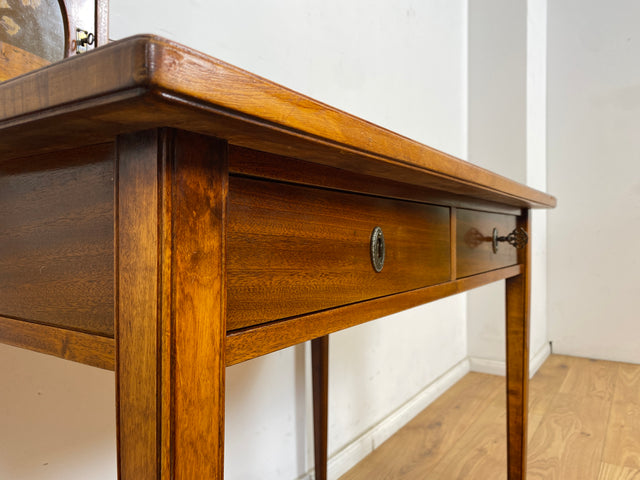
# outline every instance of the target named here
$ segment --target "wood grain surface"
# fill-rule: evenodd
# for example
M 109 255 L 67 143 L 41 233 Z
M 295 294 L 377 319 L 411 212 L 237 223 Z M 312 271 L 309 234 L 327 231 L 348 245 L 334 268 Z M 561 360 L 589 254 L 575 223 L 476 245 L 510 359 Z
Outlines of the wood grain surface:
M 518 275 L 524 270 L 520 264 L 466 278 L 376 299 L 310 314 L 239 330 L 228 332 L 226 343 L 226 361 L 228 366 L 331 333 L 442 298 L 469 290 L 493 282 Z
M 325 335 L 311 341 L 312 357 L 312 368 L 314 436 L 314 480 L 327 480 L 328 440 L 328 406 L 329 384 L 329 336 Z
M 562 480 L 579 480 L 589 478 L 597 479 L 601 469 L 602 457 L 616 381 L 617 363 L 602 361 L 594 361 L 570 357 L 559 357 L 564 368 L 564 379 L 552 398 L 537 429 L 531 438 L 529 450 L 529 479 Z
M 161 471 L 165 466 L 160 461 L 167 448 L 167 425 L 162 421 L 165 403 L 161 398 L 166 394 L 163 388 L 166 374 L 162 366 L 167 357 L 169 348 L 164 341 L 164 332 L 170 328 L 164 308 L 167 299 L 165 292 L 161 289 L 162 267 L 167 260 L 166 253 L 162 251 L 163 241 L 158 210 L 163 203 L 163 191 L 158 187 L 159 141 L 157 131 L 118 138 L 117 239 L 117 320 L 116 325 L 117 357 L 116 372 L 117 400 L 118 472 L 121 480 L 154 478 L 162 478 Z
M 640 470 L 633 469 L 610 464 L 602 463 L 600 471 L 597 480 L 640 480 Z
M 231 145 L 229 149 L 229 163 L 230 173 L 253 177 L 326 188 L 344 191 L 433 204 L 481 209 L 485 211 L 515 215 L 521 215 L 521 208 L 478 199 L 471 199 L 463 195 L 458 195 L 440 190 L 434 190 L 341 169 L 283 156 Z
M 0 153 L 10 155 L 17 147 L 44 148 L 52 135 L 73 140 L 67 133 L 69 122 L 80 111 L 85 122 L 77 127 L 76 133 L 94 139 L 100 133 L 108 135 L 158 126 L 180 127 L 225 139 L 232 144 L 301 159 L 346 170 L 471 197 L 517 206 L 555 206 L 554 198 L 374 125 L 196 51 L 158 37 L 137 35 L 4 83 L 0 87 Z M 149 97 L 159 106 L 151 112 L 143 108 Z M 113 106 L 128 95 L 127 110 Z M 94 71 L 91 83 L 77 72 Z M 65 85 L 64 89 L 48 89 L 47 85 Z
M 492 245 L 492 236 L 493 228 L 498 228 L 498 235 L 507 235 L 516 228 L 516 217 L 511 215 L 505 215 L 482 212 L 459 208 L 456 212 L 456 237 L 457 277 L 461 278 L 478 273 L 515 264 L 517 260 L 517 252 L 515 248 L 505 242 L 499 243 L 498 252 L 494 253 Z
M 50 64 L 51 62 L 16 46 L 5 42 L 0 41 L 0 82 L 4 81 Z
M 46 354 L 100 368 L 110 370 L 115 370 L 115 343 L 113 338 L 87 334 L 66 329 L 12 319 L 0 316 L 0 341 L 6 344 Z
M 120 137 L 118 141 L 118 268 L 117 391 L 119 474 L 122 480 L 135 480 L 181 478 L 223 479 L 225 338 L 224 266 L 224 233 L 227 187 L 226 144 L 218 140 L 171 130 L 161 130 Z
M 227 328 L 231 330 L 410 290 L 448 281 L 450 277 L 450 263 L 449 212 L 447 208 L 256 180 L 232 177 L 230 181 L 229 215 L 227 238 L 228 272 L 228 313 Z M 370 237 L 376 225 L 383 229 L 386 247 L 386 258 L 381 273 L 373 270 L 370 253 Z
M 6 337 L 23 344 L 27 327 L 11 321 L 36 321 L 32 348 L 108 365 L 111 341 L 96 342 L 115 333 L 119 471 L 121 479 L 223 478 L 224 366 L 507 277 L 509 479 L 524 479 L 527 389 L 529 249 L 509 261 L 452 248 L 466 229 L 461 209 L 487 209 L 494 217 L 527 220 L 526 207 L 555 207 L 553 197 L 406 138 L 191 49 L 155 36 L 142 35 L 119 41 L 0 84 L 0 217 L 3 227 L 0 240 L 0 297 Z M 372 271 L 368 240 L 375 225 L 384 229 L 387 255 L 382 273 Z M 490 454 L 486 461 L 500 458 L 493 437 L 475 437 Z M 236 174 L 228 185 L 228 145 L 237 153 Z M 104 1 L 96 9 L 104 26 Z M 256 151 L 269 153 L 256 162 Z
M 640 369 L 637 365 L 625 364 L 619 364 L 612 404 L 603 457 L 604 461 L 610 464 L 619 465 L 633 470 L 640 471 Z
M 114 332 L 114 258 L 114 144 L 102 144 L 23 159 L 9 163 L 0 163 L 0 306 L 0 315 L 112 337 Z
M 529 429 L 531 446 L 528 457 L 528 478 L 538 480 L 640 480 L 640 469 L 625 465 L 626 459 L 638 456 L 640 446 L 627 444 L 622 455 L 612 457 L 602 445 L 617 441 L 618 421 L 608 415 L 617 407 L 613 404 L 626 405 L 623 410 L 632 410 L 637 402 L 637 390 L 630 379 L 640 377 L 640 366 L 606 361 L 556 355 L 551 355 L 531 380 Z M 380 478 L 388 480 L 408 480 L 479 479 L 506 480 L 504 384 L 504 377 L 470 373 L 441 396 L 344 476 L 340 480 Z M 607 403 L 612 407 L 610 411 L 603 405 Z
M 504 378 L 471 372 L 447 391 L 350 471 L 342 476 L 340 480 L 369 480 L 375 478 L 390 480 L 420 480 L 488 479 L 497 480 L 506 479 L 506 462 L 504 434 L 505 421 L 504 412 Z
M 530 317 L 531 281 L 531 240 L 521 249 L 517 250 L 517 262 L 524 266 L 522 274 L 506 279 L 506 318 L 505 327 L 506 349 L 507 460 L 509 480 L 524 480 L 527 476 L 528 421 Z M 518 218 L 516 226 L 530 233 L 530 224 L 529 210 Z M 510 245 L 506 248 L 514 249 Z

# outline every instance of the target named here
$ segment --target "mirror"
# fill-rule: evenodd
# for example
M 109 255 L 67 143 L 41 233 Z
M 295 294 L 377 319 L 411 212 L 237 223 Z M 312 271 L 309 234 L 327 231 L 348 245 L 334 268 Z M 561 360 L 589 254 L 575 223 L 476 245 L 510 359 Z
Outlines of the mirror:
M 63 59 L 65 55 L 66 46 L 65 23 L 62 7 L 58 0 L 0 0 L 0 41 L 6 44 L 27 60 L 34 56 L 48 63 Z

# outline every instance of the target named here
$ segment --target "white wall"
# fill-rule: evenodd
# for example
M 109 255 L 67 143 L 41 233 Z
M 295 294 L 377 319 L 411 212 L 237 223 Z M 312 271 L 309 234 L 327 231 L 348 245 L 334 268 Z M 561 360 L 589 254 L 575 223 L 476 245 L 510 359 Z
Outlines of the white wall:
M 469 2 L 469 118 L 469 161 L 517 181 L 524 182 L 526 170 L 526 77 L 527 65 L 527 0 L 475 0 Z
M 549 327 L 554 351 L 559 353 L 640 363 L 640 349 L 638 345 L 638 323 L 640 252 L 638 241 L 640 233 L 640 90 L 640 3 L 634 0 L 607 2 L 592 0 L 556 0 L 549 2 L 548 97 L 548 150 L 549 190 L 558 197 L 558 208 L 549 214 Z
M 467 131 L 466 0 L 326 1 L 285 0 L 278 2 L 244 0 L 175 2 L 110 0 L 110 36 L 115 39 L 146 31 L 169 37 L 457 156 L 466 157 Z M 463 294 L 331 336 L 329 453 L 336 455 L 330 469 L 333 478 L 368 452 L 466 370 L 466 302 Z M 308 347 L 298 346 L 228 369 L 226 479 L 295 479 L 311 470 L 311 445 Z M 21 443 L 6 439 L 9 431 L 0 428 L 4 457 L 17 459 L 20 450 L 31 449 L 30 459 L 48 458 L 48 466 L 32 463 L 23 478 L 70 478 L 113 479 L 115 443 L 105 444 L 101 455 L 84 457 L 82 451 L 69 463 L 65 453 L 78 449 L 61 425 L 38 430 L 42 440 L 37 446 L 26 438 Z M 50 362 L 46 375 L 56 375 L 61 392 L 69 388 L 69 397 L 62 394 L 43 407 L 43 415 L 72 399 L 72 390 L 79 386 L 75 369 L 34 353 L 20 352 L 21 359 L 8 361 L 25 363 L 22 376 L 42 381 L 41 362 Z M 21 394 L 0 397 L 0 427 L 10 420 L 16 428 L 28 421 L 22 406 L 32 403 L 39 389 L 29 385 Z M 81 367 L 86 383 L 113 399 L 113 374 Z M 113 440 L 113 402 L 94 409 L 92 417 Z M 0 380 L 4 386 L 22 382 L 3 369 Z M 73 406 L 63 414 L 75 423 L 85 422 Z M 0 348 L 0 365 L 13 354 L 9 347 Z M 92 474 L 81 473 L 81 462 L 93 462 Z M 68 469 L 67 475 L 53 469 L 53 463 Z M 0 461 L 0 478 L 7 478 L 5 467 Z
M 468 147 L 469 161 L 518 181 L 524 181 L 526 139 L 526 2 L 522 0 L 480 0 L 469 2 L 469 12 L 468 60 L 469 64 L 468 97 L 469 104 L 468 127 L 469 142 Z M 505 367 L 505 330 L 504 326 L 505 310 L 504 300 L 505 290 L 504 282 L 498 282 L 469 292 L 467 312 L 468 326 L 468 353 L 472 360 L 472 370 L 494 373 L 503 372 Z
M 527 113 L 526 117 L 527 127 L 526 149 L 527 153 L 526 182 L 529 186 L 543 191 L 547 191 L 547 111 L 546 107 L 547 89 L 547 0 L 528 0 L 527 5 Z M 531 239 L 532 257 L 531 288 L 531 304 L 530 373 L 533 374 L 550 353 L 548 329 L 547 266 L 547 210 L 532 210 L 531 221 L 533 234 Z
M 0 480 L 59 480 L 116 479 L 115 390 L 115 373 L 0 344 L 0 460 Z
M 469 161 L 536 188 L 545 189 L 545 139 L 546 119 L 545 115 L 546 19 L 546 0 L 478 0 L 469 3 Z M 468 292 L 468 350 L 473 370 L 491 373 L 505 373 L 505 326 L 504 282 L 499 282 Z M 532 375 L 548 353 L 546 302 L 546 224 L 545 213 L 535 212 L 532 221 L 535 234 L 532 238 L 533 260 L 531 326 L 531 339 Z

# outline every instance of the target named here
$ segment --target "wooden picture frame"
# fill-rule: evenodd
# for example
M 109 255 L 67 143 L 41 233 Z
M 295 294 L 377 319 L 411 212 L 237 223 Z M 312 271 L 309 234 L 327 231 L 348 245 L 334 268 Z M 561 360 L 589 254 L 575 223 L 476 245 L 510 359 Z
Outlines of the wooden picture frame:
M 10 79 L 36 69 L 107 43 L 108 39 L 108 0 L 0 0 L 0 82 Z M 79 36 L 87 36 L 89 41 L 78 49 L 78 40 Z

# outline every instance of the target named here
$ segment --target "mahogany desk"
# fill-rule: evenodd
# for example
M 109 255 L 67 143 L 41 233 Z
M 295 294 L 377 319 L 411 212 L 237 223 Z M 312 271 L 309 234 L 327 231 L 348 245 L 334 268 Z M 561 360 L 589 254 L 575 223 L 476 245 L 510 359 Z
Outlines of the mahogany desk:
M 501 279 L 507 279 L 507 383 L 509 479 L 523 479 L 526 444 L 530 248 L 518 249 L 497 240 L 520 227 L 530 232 L 528 209 L 555 206 L 554 198 L 400 136 L 188 48 L 151 36 L 137 35 L 0 84 L 0 341 L 115 371 L 117 386 L 118 463 L 122 480 L 223 478 L 224 367 L 308 340 L 313 340 L 317 479 L 326 476 L 326 407 L 327 337 L 329 333 Z

